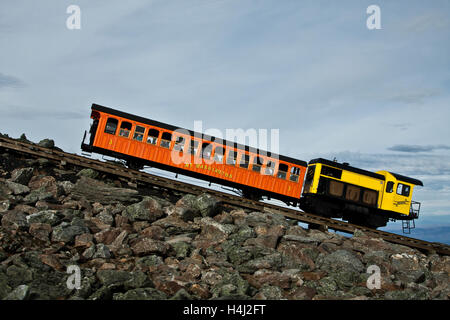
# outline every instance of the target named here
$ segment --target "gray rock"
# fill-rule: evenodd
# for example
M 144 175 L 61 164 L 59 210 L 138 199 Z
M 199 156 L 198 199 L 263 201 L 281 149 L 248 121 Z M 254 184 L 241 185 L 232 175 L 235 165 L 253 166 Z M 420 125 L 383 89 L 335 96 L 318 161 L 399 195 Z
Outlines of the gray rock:
M 25 285 L 19 285 L 19 286 L 15 288 L 12 292 L 8 294 L 4 300 L 25 300 L 28 298 L 30 290 L 29 286 Z
M 10 181 L 24 185 L 28 184 L 32 176 L 33 176 L 34 168 L 30 167 L 28 168 L 24 168 L 16 169 L 12 171 Z
M 12 191 L 14 195 L 21 195 L 26 194 L 30 192 L 30 188 L 26 186 L 19 183 L 14 182 L 10 181 L 6 181 L 6 184 L 8 188 Z
M 8 200 L 0 200 L 0 213 L 3 213 L 9 210 L 10 206 L 10 201 Z
M 39 141 L 38 145 L 45 148 L 54 148 L 55 145 L 54 140 L 50 139 L 44 139 L 40 141 Z
M 52 234 L 52 241 L 57 242 L 73 242 L 76 236 L 85 233 L 89 233 L 89 229 L 86 227 L 81 226 L 77 225 L 71 225 L 66 222 L 64 222 L 54 228 Z
M 109 259 L 111 257 L 111 253 L 109 248 L 105 245 L 101 243 L 96 245 L 96 250 L 92 258 L 94 259 L 97 258 Z
M 86 177 L 94 179 L 98 177 L 99 175 L 100 174 L 96 171 L 90 168 L 85 168 L 81 170 L 77 173 L 77 176 L 82 177 Z
M 56 225 L 61 220 L 58 216 L 58 211 L 56 210 L 43 210 L 45 211 L 40 211 L 36 213 L 27 216 L 26 219 L 28 223 L 28 224 L 37 223 L 43 223 L 48 224 L 52 226 Z
M 127 289 L 131 289 L 136 288 L 145 287 L 153 285 L 153 284 L 146 274 L 141 271 L 136 271 L 132 272 L 116 270 L 100 270 L 97 272 L 97 276 L 99 279 L 101 284 L 105 286 L 109 286 L 114 285 L 119 286 L 123 286 Z
M 364 271 L 364 266 L 355 253 L 351 252 L 347 250 L 338 250 L 334 252 L 325 256 L 322 261 L 317 264 L 319 264 L 319 268 L 325 271 L 330 272 L 346 270 L 347 271 L 352 271 L 360 273 Z
M 85 176 L 81 176 L 74 186 L 71 192 L 71 196 L 76 200 L 85 199 L 92 202 L 98 202 L 102 204 L 110 204 L 123 202 L 124 203 L 132 203 L 137 201 L 139 197 L 137 190 L 121 188 L 112 187 L 102 182 Z
M 125 293 L 117 293 L 113 295 L 113 299 L 116 300 L 165 300 L 167 299 L 167 295 L 161 291 L 158 290 L 154 288 L 140 288 L 136 289 L 130 290 Z
M 28 229 L 29 225 L 27 221 L 26 216 L 23 212 L 12 210 L 4 214 L 1 220 L 2 226 L 9 230 Z
M 123 211 L 123 216 L 127 218 L 132 222 L 141 220 L 142 221 L 146 221 L 153 222 L 163 217 L 164 213 L 161 205 L 156 198 L 152 197 L 145 197 L 141 202 L 128 206 L 124 212 Z

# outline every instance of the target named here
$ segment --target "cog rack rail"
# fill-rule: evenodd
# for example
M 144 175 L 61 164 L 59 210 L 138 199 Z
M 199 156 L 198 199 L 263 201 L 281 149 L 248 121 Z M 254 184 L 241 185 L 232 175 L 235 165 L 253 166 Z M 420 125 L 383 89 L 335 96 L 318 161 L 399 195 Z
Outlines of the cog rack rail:
M 8 138 L 0 137 L 0 149 L 9 150 L 19 153 L 38 158 L 44 158 L 57 163 L 63 166 L 69 164 L 81 167 L 94 169 L 100 172 L 111 174 L 120 177 L 129 179 L 133 181 L 144 183 L 180 192 L 193 194 L 196 195 L 207 192 L 213 195 L 224 203 L 238 207 L 264 212 L 281 214 L 287 218 L 312 225 L 318 226 L 323 229 L 330 229 L 347 233 L 353 234 L 357 229 L 369 235 L 378 237 L 389 242 L 403 245 L 421 250 L 427 252 L 434 252 L 443 255 L 450 255 L 450 246 L 441 243 L 425 241 L 396 234 L 360 226 L 341 221 L 323 217 L 313 214 L 294 209 L 287 208 L 244 198 L 238 196 L 172 179 L 159 176 L 126 168 L 115 164 L 94 159 L 90 159 L 79 155 L 39 146 L 35 144 L 31 144 Z

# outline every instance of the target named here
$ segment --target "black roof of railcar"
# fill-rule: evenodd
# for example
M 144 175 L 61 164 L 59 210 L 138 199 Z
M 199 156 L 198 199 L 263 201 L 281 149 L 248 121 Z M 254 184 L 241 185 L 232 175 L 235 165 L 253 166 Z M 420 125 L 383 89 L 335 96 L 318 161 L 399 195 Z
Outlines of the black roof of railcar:
M 324 164 L 345 170 L 357 173 L 376 178 L 381 180 L 385 180 L 385 176 L 380 174 L 369 171 L 362 169 L 353 167 L 347 164 L 341 163 L 336 162 L 321 158 L 317 158 L 310 161 L 309 160 L 309 164 L 320 163 Z M 419 180 L 391 172 L 389 172 L 397 179 L 404 182 L 411 183 L 417 185 L 423 186 L 423 183 Z
M 402 181 L 414 184 L 414 185 L 418 185 L 423 186 L 423 184 L 420 180 L 408 177 L 398 174 L 392 172 L 388 172 L 390 173 L 397 179 L 401 181 Z
M 185 130 L 190 133 L 191 137 L 202 137 L 202 139 L 218 143 L 222 143 L 224 146 L 228 145 L 238 149 L 246 151 L 263 155 L 267 155 L 269 157 L 278 158 L 280 160 L 302 166 L 307 167 L 307 162 L 305 161 L 296 159 L 259 149 L 233 142 L 196 132 L 164 123 L 154 120 L 138 116 L 100 105 L 93 103 L 91 109 L 128 119 L 143 123 L 157 127 L 163 128 L 172 131 L 179 129 Z
M 338 162 L 325 159 L 321 158 L 317 158 L 310 161 L 309 160 L 309 164 L 320 163 L 324 164 L 338 168 L 352 172 L 376 178 L 381 180 L 385 180 L 385 176 L 369 171 L 354 167 L 351 166 L 347 164 L 342 163 L 338 163 Z

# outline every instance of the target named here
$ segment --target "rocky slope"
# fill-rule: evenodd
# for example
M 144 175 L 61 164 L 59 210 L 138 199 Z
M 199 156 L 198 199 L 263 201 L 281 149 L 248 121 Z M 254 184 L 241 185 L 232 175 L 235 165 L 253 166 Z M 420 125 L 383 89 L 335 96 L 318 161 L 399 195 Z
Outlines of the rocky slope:
M 350 238 L 333 233 L 305 229 L 279 215 L 251 211 L 225 206 L 207 193 L 199 196 L 171 194 L 101 174 L 90 169 L 59 167 L 44 159 L 19 159 L 14 154 L 2 153 L 0 159 L 0 299 L 287 299 L 450 299 L 450 258 L 434 254 L 426 255 L 410 248 L 393 244 L 358 233 Z M 375 265 L 380 269 L 380 288 L 368 289 L 367 282 L 369 278 L 368 267 Z M 74 270 L 79 270 L 80 280 L 78 289 L 73 287 L 77 282 Z

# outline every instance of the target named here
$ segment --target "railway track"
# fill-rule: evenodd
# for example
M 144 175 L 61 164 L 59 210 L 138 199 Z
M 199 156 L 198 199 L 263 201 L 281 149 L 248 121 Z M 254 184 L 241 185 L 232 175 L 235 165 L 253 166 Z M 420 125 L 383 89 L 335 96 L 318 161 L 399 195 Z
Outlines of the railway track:
M 369 235 L 381 238 L 386 241 L 418 249 L 425 252 L 434 252 L 443 255 L 450 255 L 450 246 L 441 243 L 425 241 L 396 234 L 351 224 L 346 222 L 323 217 L 293 209 L 282 207 L 272 204 L 255 201 L 215 190 L 147 173 L 129 169 L 115 164 L 88 158 L 79 155 L 68 153 L 54 149 L 49 149 L 33 144 L 23 142 L 3 137 L 0 137 L 0 149 L 8 150 L 31 157 L 41 158 L 45 158 L 62 166 L 68 165 L 68 164 L 86 168 L 90 168 L 105 173 L 110 174 L 137 182 L 154 185 L 163 188 L 197 195 L 206 192 L 212 194 L 226 204 L 262 212 L 275 213 L 280 214 L 290 219 L 327 229 L 353 234 L 356 230 L 360 230 Z

